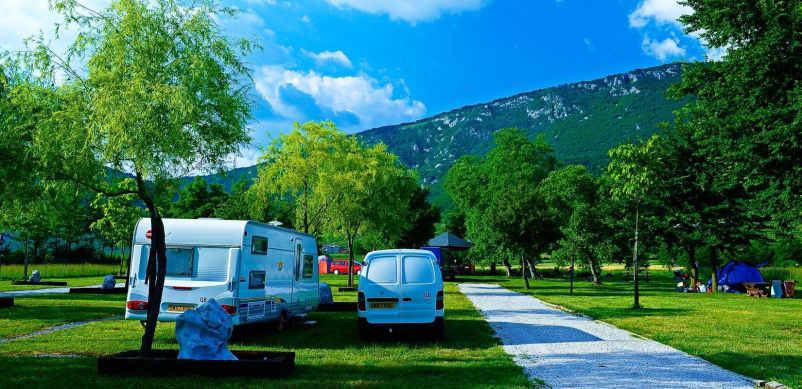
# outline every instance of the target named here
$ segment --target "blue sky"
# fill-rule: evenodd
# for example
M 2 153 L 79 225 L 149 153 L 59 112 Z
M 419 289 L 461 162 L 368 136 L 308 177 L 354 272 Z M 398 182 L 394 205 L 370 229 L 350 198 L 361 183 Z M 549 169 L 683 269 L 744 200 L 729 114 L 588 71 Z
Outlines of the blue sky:
M 563 83 L 579 81 L 683 59 L 701 59 L 706 51 L 713 58 L 720 57 L 722 50 L 709 50 L 695 37 L 685 35 L 675 18 L 690 11 L 673 0 L 319 0 L 295 1 L 269 0 L 222 0 L 244 11 L 236 21 L 221 20 L 221 24 L 232 35 L 258 36 L 264 49 L 251 55 L 255 85 L 261 102 L 252 127 L 255 145 L 266 144 L 272 136 L 291 130 L 293 121 L 332 119 L 348 133 L 418 119 L 451 109 Z M 47 0 L 10 0 L 10 11 L 0 15 L 0 46 L 13 49 L 23 38 L 41 29 L 48 33 L 58 18 L 47 11 Z M 250 165 L 259 154 L 255 150 L 245 150 L 237 165 Z M 85 0 L 87 4 L 102 7 L 109 0 Z

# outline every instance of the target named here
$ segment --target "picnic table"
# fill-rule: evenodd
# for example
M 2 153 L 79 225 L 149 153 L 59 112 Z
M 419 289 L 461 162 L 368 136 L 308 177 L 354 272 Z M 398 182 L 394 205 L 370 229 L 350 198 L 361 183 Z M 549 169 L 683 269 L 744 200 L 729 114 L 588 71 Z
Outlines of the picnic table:
M 770 289 L 771 283 L 763 282 L 756 282 L 754 283 L 742 283 L 746 289 L 747 295 L 757 297 L 770 297 Z
M 639 280 L 645 281 L 646 282 L 650 282 L 651 279 L 649 270 L 638 271 Z M 622 279 L 627 283 L 631 280 L 635 281 L 634 280 L 634 273 L 629 271 L 630 270 L 626 270 L 623 274 Z

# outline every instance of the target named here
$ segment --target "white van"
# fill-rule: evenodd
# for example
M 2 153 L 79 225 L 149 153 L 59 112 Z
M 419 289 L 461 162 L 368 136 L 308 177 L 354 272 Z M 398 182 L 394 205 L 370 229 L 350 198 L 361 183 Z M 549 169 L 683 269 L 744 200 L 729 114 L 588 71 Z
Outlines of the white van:
M 317 246 L 315 236 L 256 222 L 207 219 L 163 219 L 165 229 L 167 250 L 167 271 L 158 321 L 175 321 L 180 314 L 188 309 L 193 309 L 211 299 L 216 300 L 232 317 L 234 325 L 273 321 L 281 324 L 295 315 L 316 310 L 318 305 L 318 275 Z M 134 233 L 125 319 L 146 320 L 148 287 L 146 283 L 148 254 L 151 249 L 151 220 L 145 217 L 137 223 Z
M 364 335 L 374 330 L 390 333 L 409 328 L 423 328 L 439 334 L 444 331 L 444 288 L 441 271 L 436 258 L 431 252 L 422 250 L 384 250 L 369 252 L 363 262 L 363 267 L 358 286 L 358 315 L 360 333 Z

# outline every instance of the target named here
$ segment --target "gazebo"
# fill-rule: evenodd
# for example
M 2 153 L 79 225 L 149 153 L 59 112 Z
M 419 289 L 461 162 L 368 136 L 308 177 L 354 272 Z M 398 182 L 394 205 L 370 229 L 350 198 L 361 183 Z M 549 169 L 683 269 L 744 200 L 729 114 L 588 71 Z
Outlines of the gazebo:
M 450 259 L 450 251 L 467 251 L 474 245 L 453 234 L 446 232 L 430 240 L 427 247 L 422 247 L 422 249 L 439 249 L 440 254 L 442 257 L 442 263 L 447 263 L 449 268 L 455 265 Z M 473 266 L 472 262 L 469 268 L 470 269 L 462 271 L 468 271 L 473 275 Z M 434 253 L 437 257 L 438 253 Z M 434 252 L 436 250 L 429 250 Z

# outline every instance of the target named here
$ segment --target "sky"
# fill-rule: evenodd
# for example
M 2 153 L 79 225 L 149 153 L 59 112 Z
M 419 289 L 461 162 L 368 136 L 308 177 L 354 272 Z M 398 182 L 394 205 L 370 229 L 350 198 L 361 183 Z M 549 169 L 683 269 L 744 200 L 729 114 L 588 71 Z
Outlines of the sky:
M 231 35 L 258 38 L 263 48 L 247 57 L 252 67 L 255 90 L 259 100 L 250 129 L 255 141 L 234 160 L 239 167 L 253 165 L 260 154 L 259 149 L 280 133 L 291 131 L 294 122 L 331 119 L 344 131 L 352 133 L 380 126 L 408 122 L 467 105 L 481 103 L 527 91 L 568 83 L 600 78 L 610 74 L 681 60 L 719 59 L 725 50 L 708 48 L 694 35 L 686 35 L 676 18 L 692 11 L 672 0 L 316 0 L 294 1 L 270 0 L 221 0 L 223 4 L 242 10 L 237 20 L 219 19 L 220 25 Z M 0 0 L 4 8 L 0 15 L 0 51 L 24 49 L 23 38 L 40 32 L 51 36 L 60 17 L 48 9 L 47 0 Z M 110 0 L 82 0 L 85 5 L 98 9 L 108 5 Z M 68 30 L 53 47 L 63 47 L 76 35 Z

